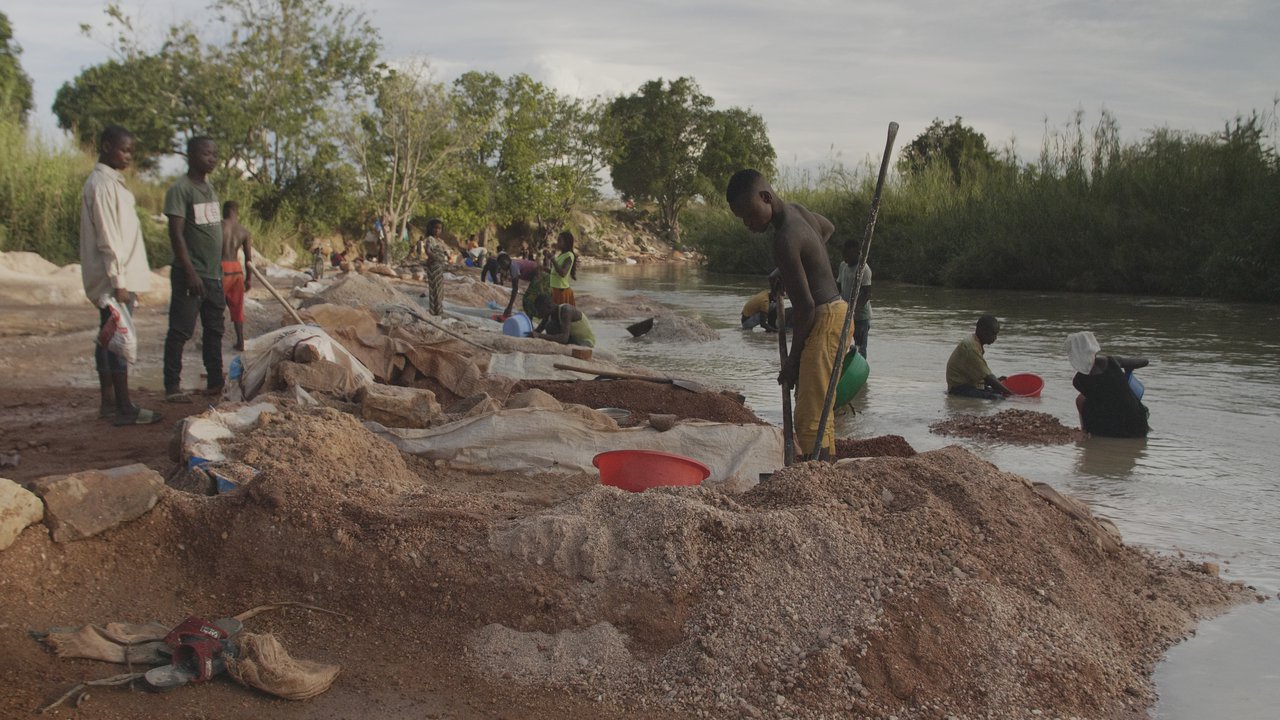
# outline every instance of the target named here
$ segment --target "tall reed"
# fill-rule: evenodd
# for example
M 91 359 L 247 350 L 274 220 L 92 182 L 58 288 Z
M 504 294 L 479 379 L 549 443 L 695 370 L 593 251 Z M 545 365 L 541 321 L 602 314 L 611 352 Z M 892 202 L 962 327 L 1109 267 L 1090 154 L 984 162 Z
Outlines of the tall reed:
M 35 252 L 58 264 L 75 261 L 78 257 L 79 208 L 81 186 L 93 167 L 93 160 L 71 147 L 30 135 L 16 118 L 0 117 L 0 250 Z
M 938 165 L 908 177 L 896 177 L 886 189 L 871 257 L 878 278 L 948 286 L 1186 295 L 1280 302 L 1280 160 L 1277 156 L 1277 117 L 1274 109 L 1235 118 L 1216 134 L 1197 134 L 1157 128 L 1138 142 L 1121 143 L 1118 122 L 1108 112 L 1090 129 L 1079 113 L 1062 128 L 1048 127 L 1036 161 L 1020 164 L 1007 149 L 1004 163 L 970 169 L 957 184 L 949 168 Z M 684 219 L 687 241 L 708 256 L 710 267 L 728 272 L 767 272 L 772 266 L 760 236 L 751 236 L 719 203 L 691 208 Z M 861 236 L 872 185 L 868 167 L 847 171 L 837 165 L 797 185 L 789 178 L 781 184 L 780 194 L 834 220 L 838 237 Z

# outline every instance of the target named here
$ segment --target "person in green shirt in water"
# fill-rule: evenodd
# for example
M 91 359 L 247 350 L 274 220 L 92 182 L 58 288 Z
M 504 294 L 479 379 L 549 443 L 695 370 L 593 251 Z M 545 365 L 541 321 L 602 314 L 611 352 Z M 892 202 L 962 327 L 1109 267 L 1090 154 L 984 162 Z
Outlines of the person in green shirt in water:
M 534 332 L 531 336 L 565 344 L 587 347 L 595 347 L 595 337 L 589 321 L 584 313 L 574 306 L 567 304 L 556 304 L 549 295 L 541 295 L 536 299 L 538 315 L 547 319 L 545 332 Z
M 1002 382 L 1003 378 L 997 378 L 989 368 L 985 359 L 984 346 L 992 344 L 996 341 L 1000 327 L 998 319 L 991 315 L 983 315 L 978 319 L 974 333 L 961 341 L 953 351 L 946 365 L 946 380 L 949 394 L 980 399 L 1000 399 L 1013 394 Z

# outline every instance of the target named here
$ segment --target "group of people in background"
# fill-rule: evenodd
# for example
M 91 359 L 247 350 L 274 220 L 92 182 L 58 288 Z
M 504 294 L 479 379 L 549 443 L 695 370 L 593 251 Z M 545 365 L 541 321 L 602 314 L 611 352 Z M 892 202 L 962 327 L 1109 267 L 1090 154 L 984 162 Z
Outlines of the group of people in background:
M 1148 366 L 1148 359 L 1102 355 L 1100 346 L 1092 332 L 1076 332 L 1067 337 L 1065 347 L 1069 362 L 1075 371 L 1073 386 L 1078 392 L 1076 404 L 1082 430 L 1093 435 L 1120 438 L 1145 438 L 1149 431 L 1149 410 L 1143 403 L 1131 377 L 1134 370 Z M 998 319 L 991 315 L 983 315 L 977 321 L 974 333 L 959 342 L 946 363 L 946 380 L 949 395 L 994 400 L 1015 395 L 1004 383 L 1005 377 L 996 377 L 985 361 L 985 347 L 995 342 L 1001 329 Z
M 544 250 L 541 262 L 525 257 L 512 258 L 507 252 L 501 251 L 484 265 L 480 280 L 500 284 L 510 283 L 511 290 L 508 302 L 502 313 L 504 319 L 512 314 L 522 284 L 525 288 L 520 310 L 531 319 L 538 319 L 538 325 L 533 331 L 532 336 L 562 343 L 594 348 L 595 337 L 587 317 L 577 306 L 572 284 L 577 277 L 577 258 L 574 235 L 568 230 L 559 233 L 553 249 Z

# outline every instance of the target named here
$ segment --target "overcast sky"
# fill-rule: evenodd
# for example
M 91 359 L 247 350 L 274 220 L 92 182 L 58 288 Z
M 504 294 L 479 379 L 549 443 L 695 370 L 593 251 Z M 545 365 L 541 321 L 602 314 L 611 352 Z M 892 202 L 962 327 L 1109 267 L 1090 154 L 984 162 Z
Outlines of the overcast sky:
M 693 76 L 720 107 L 744 106 L 763 115 L 781 164 L 812 168 L 839 155 L 848 163 L 880 154 L 888 121 L 900 122 L 899 146 L 917 135 L 934 118 L 961 116 L 999 148 L 1014 138 L 1023 158 L 1035 156 L 1046 121 L 1059 126 L 1082 108 L 1090 125 L 1104 106 L 1117 116 L 1125 139 L 1137 139 L 1154 126 L 1211 132 L 1238 113 L 1269 109 L 1280 90 L 1280 5 L 1274 0 L 802 0 L 788 2 L 693 0 L 610 2 L 606 0 L 453 0 L 371 0 L 349 3 L 364 10 L 381 33 L 388 61 L 425 55 L 446 81 L 465 71 L 526 72 L 561 91 L 584 96 L 632 91 L 649 78 Z M 9 0 L 4 6 L 24 51 L 20 60 L 36 85 L 36 126 L 51 130 L 56 126 L 49 108 L 57 89 L 84 68 L 107 59 L 108 49 L 78 32 L 81 22 L 102 26 L 102 0 Z M 122 0 L 121 5 L 156 31 L 176 20 L 199 20 L 207 3 L 201 0 Z

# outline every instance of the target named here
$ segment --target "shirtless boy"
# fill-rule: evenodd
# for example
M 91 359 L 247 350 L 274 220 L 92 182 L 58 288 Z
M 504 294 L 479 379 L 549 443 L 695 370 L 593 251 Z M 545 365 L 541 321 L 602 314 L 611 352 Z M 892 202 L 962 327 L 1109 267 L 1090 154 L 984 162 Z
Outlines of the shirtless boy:
M 238 202 L 228 201 L 223 204 L 222 213 L 222 258 L 223 284 L 226 306 L 234 326 L 236 337 L 235 350 L 242 352 L 245 348 L 243 332 L 244 316 L 244 297 L 251 288 L 251 277 L 248 270 L 252 262 L 251 234 L 238 222 Z M 238 255 L 242 249 L 244 256 L 244 265 L 240 263 Z
M 830 221 L 797 204 L 783 202 L 758 170 L 740 170 L 730 180 L 726 194 L 731 209 L 752 232 L 762 233 L 772 227 L 774 231 L 771 246 L 777 277 L 794 310 L 794 340 L 777 381 L 786 388 L 796 386 L 795 430 L 801 451 L 813 449 L 843 325 L 844 308 L 825 247 L 835 228 Z M 834 457 L 835 437 L 833 423 L 828 422 L 823 435 L 821 457 Z

